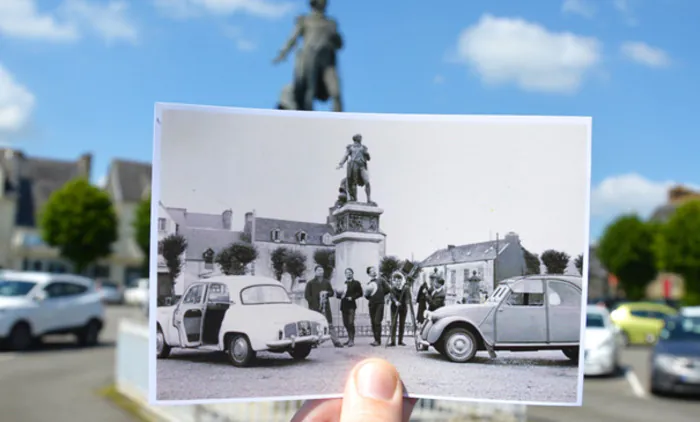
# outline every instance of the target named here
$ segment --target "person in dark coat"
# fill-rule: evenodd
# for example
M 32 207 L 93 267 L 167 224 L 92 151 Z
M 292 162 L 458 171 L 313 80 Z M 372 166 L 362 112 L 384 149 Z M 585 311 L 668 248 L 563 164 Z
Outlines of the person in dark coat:
M 343 347 L 338 339 L 332 323 L 332 314 L 329 299 L 335 296 L 335 292 L 330 282 L 324 277 L 325 271 L 322 266 L 317 265 L 315 268 L 315 277 L 306 283 L 305 292 L 305 297 L 309 309 L 323 314 L 328 322 L 332 341 L 335 347 Z
M 344 327 L 346 328 L 348 335 L 348 341 L 344 344 L 349 347 L 354 346 L 355 330 L 355 326 L 356 300 L 363 296 L 363 291 L 361 283 L 354 279 L 354 271 L 350 268 L 345 269 L 345 277 L 346 277 L 344 289 L 336 293 L 336 297 L 340 300 L 340 308 L 342 315 Z
M 427 290 L 428 304 L 428 310 L 432 312 L 444 306 L 445 306 L 446 293 L 444 285 L 445 281 L 443 277 L 438 277 L 433 285 Z
M 425 318 L 424 314 L 427 309 L 428 297 L 427 290 L 429 289 L 429 285 L 423 281 L 419 287 L 416 297 L 417 303 L 417 313 L 416 318 L 419 324 L 423 324 Z M 430 278 L 431 282 L 436 277 L 431 274 Z
M 390 291 L 390 287 L 387 281 L 380 277 L 378 277 L 378 273 L 376 267 L 368 267 L 366 271 L 370 278 L 370 280 L 366 287 L 364 294 L 369 303 L 369 311 L 374 340 L 370 345 L 377 346 L 381 345 L 381 337 L 382 321 L 384 316 L 385 298 Z
M 395 272 L 392 276 L 392 283 L 390 292 L 391 306 L 391 340 L 388 346 L 392 347 L 396 346 L 396 332 L 398 327 L 398 344 L 404 347 L 403 338 L 405 330 L 405 324 L 408 308 L 412 305 L 410 295 L 410 287 L 406 281 L 404 276 L 399 272 Z

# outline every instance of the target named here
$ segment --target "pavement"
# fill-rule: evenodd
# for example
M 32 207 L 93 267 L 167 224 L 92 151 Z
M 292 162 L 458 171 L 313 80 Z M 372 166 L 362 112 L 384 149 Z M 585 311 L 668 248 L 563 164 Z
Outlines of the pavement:
M 73 336 L 53 336 L 45 339 L 44 344 L 31 351 L 22 353 L 0 352 L 0 407 L 6 416 L 0 417 L 3 421 L 16 422 L 72 421 L 77 422 L 133 422 L 135 418 L 99 395 L 99 391 L 114 382 L 114 347 L 119 319 L 140 315 L 138 310 L 121 307 L 108 307 L 106 325 L 101 336 L 101 344 L 93 348 L 82 349 L 77 347 Z
M 583 406 L 570 408 L 529 406 L 527 410 L 528 422 L 587 422 L 596 420 L 608 422 L 657 422 L 662 421 L 683 422 L 698 421 L 700 414 L 700 398 L 688 398 L 676 397 L 660 398 L 649 394 L 649 349 L 636 347 L 625 349 L 621 355 L 623 370 L 615 377 L 585 378 L 584 385 Z
M 346 376 L 355 364 L 367 357 L 382 357 L 393 363 L 399 371 L 408 391 L 421 395 L 475 399 L 575 403 L 577 390 L 577 370 L 560 351 L 548 351 L 533 353 L 515 353 L 499 352 L 497 359 L 490 359 L 486 353 L 479 354 L 473 362 L 460 364 L 450 362 L 435 352 L 417 353 L 410 340 L 407 346 L 391 348 L 369 346 L 370 338 L 361 338 L 353 348 L 337 349 L 328 344 L 313 350 L 305 361 L 294 361 L 286 354 L 261 353 L 253 368 L 234 368 L 223 353 L 174 349 L 170 358 L 157 361 L 157 397 L 161 400 L 192 400 L 259 397 L 281 397 L 340 394 L 343 390 Z

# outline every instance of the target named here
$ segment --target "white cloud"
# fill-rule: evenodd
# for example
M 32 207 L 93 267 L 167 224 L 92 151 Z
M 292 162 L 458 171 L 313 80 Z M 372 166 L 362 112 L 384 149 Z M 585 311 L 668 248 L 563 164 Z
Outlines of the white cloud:
M 21 131 L 29 122 L 35 103 L 35 97 L 27 88 L 19 83 L 9 71 L 0 64 L 0 134 L 6 134 L 10 135 Z
M 566 14 L 575 14 L 587 18 L 591 18 L 595 16 L 597 10 L 594 4 L 588 0 L 564 0 L 562 7 L 562 12 Z
M 229 26 L 224 28 L 224 34 L 233 40 L 237 49 L 240 51 L 247 52 L 253 51 L 257 49 L 257 45 L 258 44 L 246 37 L 242 29 L 238 27 L 233 26 Z
M 608 177 L 592 189 L 591 196 L 591 217 L 598 217 L 611 218 L 621 214 L 630 213 L 636 213 L 643 217 L 647 217 L 658 206 L 666 203 L 669 189 L 679 183 L 672 181 L 653 181 L 635 173 L 620 175 Z M 696 189 L 693 185 L 683 184 L 692 189 Z
M 266 18 L 279 18 L 288 14 L 296 8 L 295 4 L 289 1 L 273 0 L 153 0 L 156 7 L 166 14 L 174 18 L 181 18 L 196 17 L 203 14 L 222 15 L 229 15 L 240 13 Z
M 512 84 L 526 91 L 552 93 L 573 93 L 579 90 L 588 73 L 600 62 L 601 48 L 597 39 L 566 32 L 551 32 L 542 26 L 519 18 L 499 18 L 487 14 L 482 16 L 478 23 L 464 30 L 459 37 L 457 51 L 459 60 L 466 63 L 478 73 L 484 83 L 491 85 L 501 85 Z
M 621 45 L 621 53 L 629 59 L 638 63 L 649 67 L 660 68 L 668 67 L 671 63 L 670 57 L 664 50 L 654 47 L 642 42 L 626 42 Z
M 0 33 L 8 37 L 35 40 L 41 40 L 57 42 L 69 42 L 78 40 L 87 32 L 92 32 L 108 41 L 123 40 L 134 42 L 138 36 L 138 32 L 128 15 L 128 3 L 121 0 L 112 0 L 106 3 L 83 0 L 64 0 L 57 9 L 50 13 L 39 10 L 35 0 L 1 0 L 0 5 Z

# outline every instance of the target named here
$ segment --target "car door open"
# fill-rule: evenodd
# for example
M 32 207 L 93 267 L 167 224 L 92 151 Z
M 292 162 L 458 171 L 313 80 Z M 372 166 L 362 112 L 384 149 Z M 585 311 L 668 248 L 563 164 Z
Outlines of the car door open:
M 202 329 L 205 311 L 205 298 L 206 288 L 205 284 L 197 283 L 190 286 L 184 294 L 182 299 L 176 306 L 174 313 L 173 322 L 178 331 L 181 347 L 195 347 L 201 345 L 202 341 Z

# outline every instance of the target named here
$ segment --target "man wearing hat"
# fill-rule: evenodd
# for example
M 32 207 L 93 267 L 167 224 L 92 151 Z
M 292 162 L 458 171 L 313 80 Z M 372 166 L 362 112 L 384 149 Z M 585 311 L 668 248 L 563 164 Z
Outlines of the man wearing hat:
M 428 288 L 427 292 L 428 306 L 428 310 L 432 312 L 444 306 L 445 306 L 446 293 L 444 285 L 445 281 L 443 277 L 439 276 L 434 279 L 433 285 Z

